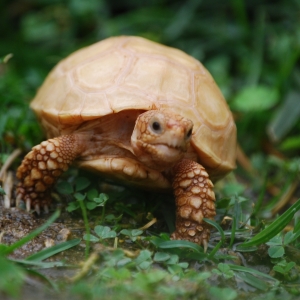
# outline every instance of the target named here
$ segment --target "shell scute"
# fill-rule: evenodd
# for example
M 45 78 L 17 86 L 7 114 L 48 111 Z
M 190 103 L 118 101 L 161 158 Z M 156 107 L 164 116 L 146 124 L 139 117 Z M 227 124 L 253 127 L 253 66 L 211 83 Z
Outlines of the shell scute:
M 96 56 L 96 58 L 87 62 L 82 64 L 73 70 L 72 75 L 72 79 L 75 85 L 80 89 L 86 93 L 91 93 L 107 91 L 107 90 L 112 89 L 117 85 L 120 77 L 122 77 L 123 70 L 125 69 L 128 64 L 128 59 L 123 53 L 116 51 L 102 55 Z
M 164 99 L 172 99 L 172 101 L 179 101 L 190 102 L 191 96 L 191 72 L 187 69 L 179 66 L 167 60 L 161 59 L 162 58 L 152 59 L 154 57 L 142 56 L 137 58 L 135 62 L 132 64 L 130 73 L 126 77 L 124 81 L 124 87 L 134 88 L 136 90 L 151 94 L 155 100 Z

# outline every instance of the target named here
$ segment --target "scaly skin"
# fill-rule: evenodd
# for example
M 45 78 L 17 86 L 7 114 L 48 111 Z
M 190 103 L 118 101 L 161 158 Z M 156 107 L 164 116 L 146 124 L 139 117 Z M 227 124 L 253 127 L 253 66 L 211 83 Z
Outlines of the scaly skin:
M 82 148 L 75 135 L 65 135 L 57 138 L 47 140 L 32 148 L 32 151 L 26 155 L 17 171 L 17 176 L 20 181 L 17 190 L 17 199 L 21 199 L 25 201 L 27 210 L 29 210 L 33 206 L 39 214 L 41 204 L 47 212 L 51 200 L 50 195 L 50 190 L 56 180 L 63 172 L 67 170 L 69 166 L 81 152 Z
M 213 191 L 213 185 L 209 178 L 207 173 L 201 165 L 191 160 L 183 159 L 173 169 L 174 173 L 173 186 L 176 204 L 176 229 L 171 237 L 172 239 L 187 240 L 204 246 L 204 250 L 206 251 L 208 242 L 210 235 L 210 225 L 204 222 L 203 218 L 213 219 L 216 214 L 215 209 L 215 195 Z

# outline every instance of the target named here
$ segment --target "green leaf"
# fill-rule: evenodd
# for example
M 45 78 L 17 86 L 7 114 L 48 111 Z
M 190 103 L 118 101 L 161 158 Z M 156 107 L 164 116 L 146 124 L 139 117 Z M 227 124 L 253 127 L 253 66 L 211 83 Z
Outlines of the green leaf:
M 149 250 L 142 250 L 139 255 L 135 260 L 136 264 L 139 265 L 142 263 L 142 262 L 151 260 L 151 262 L 152 262 L 151 258 L 152 254 Z
M 154 261 L 159 262 L 168 261 L 166 260 L 170 259 L 170 254 L 162 252 L 156 252 L 153 259 Z
M 78 209 L 80 206 L 78 202 L 70 202 L 67 207 L 68 208 L 66 208 L 68 212 L 71 212 Z
M 285 270 L 287 272 L 289 272 L 292 268 L 296 266 L 296 263 L 294 262 L 289 262 L 286 267 Z
M 142 270 L 146 270 L 151 266 L 152 262 L 153 261 L 143 261 L 143 262 L 139 264 L 139 266 Z
M 111 230 L 111 228 L 107 226 L 106 226 L 99 225 L 95 226 L 94 230 L 98 236 L 102 239 L 111 238 L 115 238 L 116 236 L 116 232 Z
M 96 208 L 98 206 L 97 203 L 89 201 L 85 203 L 87 204 L 86 205 L 87 209 L 92 210 Z
M 93 200 L 97 203 L 98 203 L 98 206 L 101 206 L 99 205 L 100 203 L 102 207 L 109 199 L 109 196 L 107 194 L 101 193 L 98 198 L 94 198 Z
M 56 184 L 56 188 L 58 192 L 64 195 L 68 195 L 73 193 L 73 187 L 69 182 L 65 181 L 61 181 Z
M 174 254 L 173 254 L 171 255 L 170 256 L 170 257 L 167 262 L 167 264 L 178 264 L 179 260 L 179 256 Z
M 83 239 L 87 241 L 95 242 L 99 242 L 100 240 L 99 238 L 91 234 L 84 234 Z
M 90 181 L 87 178 L 83 177 L 78 177 L 77 179 L 76 177 L 75 184 L 75 191 L 77 192 L 82 190 L 86 188 L 90 185 Z
M 274 269 L 275 271 L 280 273 L 284 275 L 288 273 L 292 268 L 296 266 L 296 263 L 292 261 L 292 262 L 287 263 L 286 260 L 282 260 L 273 267 L 273 271 Z
M 179 276 L 177 275 L 182 276 L 184 274 L 183 271 L 183 269 L 177 264 L 173 265 L 168 265 L 168 267 L 167 268 L 170 273 L 174 276 Z
M 122 229 L 120 233 L 124 235 L 125 235 L 129 236 L 132 241 L 135 241 L 139 235 L 140 235 L 144 232 L 142 230 L 136 229 L 130 230 L 126 229 Z
M 290 231 L 286 233 L 284 237 L 283 242 L 284 246 L 288 245 L 290 243 L 296 238 L 297 238 L 298 234 L 293 233 L 293 231 Z
M 177 266 L 179 266 L 184 269 L 187 269 L 189 265 L 189 263 L 187 262 L 181 262 L 177 264 L 179 265 Z M 169 263 L 168 261 L 167 263 Z
M 299 200 L 295 203 L 286 211 L 272 223 L 267 227 L 251 239 L 250 240 L 245 242 L 237 247 L 240 248 L 247 247 L 257 245 L 259 245 L 268 241 L 284 229 L 285 226 L 290 222 L 294 215 L 300 208 L 300 200 Z
M 219 263 L 218 266 L 218 268 L 222 274 L 226 279 L 230 278 L 234 276 L 234 272 L 230 269 L 229 265 L 228 265 L 224 263 Z
M 228 264 L 223 263 L 219 263 L 218 265 L 218 269 L 223 273 L 225 273 L 230 270 L 230 268 Z
M 218 275 L 218 276 L 222 276 L 222 272 L 220 270 L 216 269 L 212 269 L 212 273 Z
M 86 195 L 87 194 L 82 194 L 77 192 L 77 193 L 74 194 L 75 199 L 78 201 L 83 201 L 85 199 Z
M 252 112 L 268 110 L 276 104 L 277 104 L 279 100 L 279 96 L 278 91 L 273 88 L 267 86 L 261 85 L 256 86 L 246 87 L 242 89 L 232 101 L 232 108 L 242 112 Z
M 127 257 L 126 257 L 122 259 L 117 262 L 116 266 L 119 268 L 124 266 L 130 263 L 131 261 L 132 263 L 132 259 Z M 126 269 L 130 274 L 130 277 L 131 275 L 130 271 Z
M 275 236 L 269 240 L 266 244 L 269 246 L 282 245 L 282 239 L 281 235 L 277 235 Z
M 282 257 L 285 253 L 284 247 L 282 246 L 272 246 L 268 249 L 268 253 L 271 258 L 277 258 Z
M 141 235 L 143 232 L 143 230 L 138 229 L 135 229 L 131 230 L 131 236 L 135 237 Z
M 236 291 L 230 288 L 221 288 L 212 286 L 209 290 L 209 293 L 213 296 L 206 299 L 220 299 L 233 300 L 237 298 L 238 294 Z
M 273 267 L 273 270 L 279 273 L 284 274 L 285 274 L 285 270 L 280 266 L 277 265 Z
M 87 196 L 88 200 L 93 201 L 95 197 L 96 198 L 98 195 L 98 191 L 95 189 L 91 189 L 87 192 Z

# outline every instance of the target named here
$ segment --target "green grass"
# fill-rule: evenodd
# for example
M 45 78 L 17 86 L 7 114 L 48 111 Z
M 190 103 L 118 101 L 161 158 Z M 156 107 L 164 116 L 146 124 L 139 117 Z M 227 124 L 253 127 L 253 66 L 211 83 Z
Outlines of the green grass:
M 173 229 L 174 218 L 165 212 L 171 210 L 173 204 L 163 195 L 144 193 L 137 190 L 103 191 L 90 175 L 73 169 L 58 182 L 56 191 L 70 199 L 67 210 L 73 215 L 84 220 L 85 263 L 78 263 L 78 274 L 58 284 L 43 275 L 39 275 L 52 292 L 67 298 L 77 294 L 80 299 L 96 299 L 101 295 L 106 299 L 130 298 L 187 299 L 242 299 L 251 297 L 255 299 L 292 299 L 300 294 L 299 263 L 299 226 L 300 121 L 300 36 L 299 1 L 216 1 L 167 1 L 150 0 L 143 3 L 137 0 L 123 1 L 39 1 L 5 0 L 0 3 L 0 96 L 0 167 L 18 147 L 25 154 L 45 137 L 28 105 L 46 75 L 57 62 L 75 50 L 112 35 L 139 35 L 183 50 L 202 61 L 212 74 L 232 109 L 237 124 L 239 145 L 245 154 L 238 157 L 238 169 L 216 185 L 217 213 L 214 229 L 207 253 L 199 246 L 185 241 L 170 241 L 169 236 Z M 22 261 L 13 261 L 7 255 L 34 236 L 35 232 L 12 246 L 0 245 L 0 278 L 0 294 L 22 298 L 21 290 L 28 275 L 54 264 L 70 268 L 66 262 L 50 262 L 46 259 L 77 244 L 77 240 L 34 255 Z M 14 173 L 21 160 L 21 156 L 9 167 Z M 0 184 L 0 197 L 4 193 Z

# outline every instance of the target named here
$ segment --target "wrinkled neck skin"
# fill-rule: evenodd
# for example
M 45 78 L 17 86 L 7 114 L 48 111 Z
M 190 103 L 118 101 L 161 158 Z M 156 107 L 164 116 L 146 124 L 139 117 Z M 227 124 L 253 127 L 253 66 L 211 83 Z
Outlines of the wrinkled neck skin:
M 160 171 L 168 171 L 178 162 L 183 158 L 190 145 L 191 134 L 193 125 L 191 121 L 167 111 L 149 111 L 138 116 L 131 138 L 131 144 L 133 152 L 139 161 L 148 167 Z

